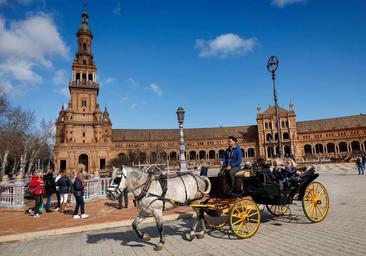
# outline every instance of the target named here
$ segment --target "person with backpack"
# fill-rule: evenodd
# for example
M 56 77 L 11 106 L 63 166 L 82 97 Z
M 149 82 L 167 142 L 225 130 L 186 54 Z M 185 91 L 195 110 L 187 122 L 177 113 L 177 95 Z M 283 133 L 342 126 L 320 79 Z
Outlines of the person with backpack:
M 77 174 L 75 180 L 74 179 L 72 190 L 76 200 L 76 204 L 73 216 L 74 219 L 82 218 L 87 218 L 88 216 L 89 215 L 85 214 L 85 210 L 84 205 L 85 207 L 84 199 L 83 199 L 85 187 L 83 179 L 83 176 L 81 172 L 80 172 L 78 173 Z M 78 214 L 79 210 L 80 207 L 80 215 Z
M 42 170 L 36 170 L 34 173 L 32 178 L 28 186 L 28 191 L 33 194 L 35 202 L 35 204 L 34 211 L 30 214 L 32 215 L 36 218 L 39 218 L 40 209 L 43 203 L 43 200 L 42 195 L 43 195 L 45 191 L 44 186 L 44 181 L 42 177 Z
M 62 171 L 61 176 L 56 183 L 56 187 L 57 185 L 59 189 L 61 206 L 60 212 L 64 212 L 65 210 L 68 198 L 68 193 L 69 195 L 72 184 L 71 180 L 68 177 L 64 171 L 63 173 Z
M 53 175 L 54 170 L 53 169 L 49 169 L 46 175 L 44 175 L 45 189 L 46 202 L 45 209 L 47 213 L 53 212 L 52 211 L 50 207 L 51 207 L 52 194 L 56 192 L 56 184 Z

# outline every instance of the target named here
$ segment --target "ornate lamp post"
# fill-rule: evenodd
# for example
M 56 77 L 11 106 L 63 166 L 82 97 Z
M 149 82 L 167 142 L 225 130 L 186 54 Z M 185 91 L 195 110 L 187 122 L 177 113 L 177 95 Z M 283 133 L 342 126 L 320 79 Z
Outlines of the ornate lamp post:
M 187 170 L 186 162 L 185 157 L 185 149 L 183 131 L 183 127 L 185 111 L 184 110 L 181 106 L 177 110 L 177 115 L 180 132 L 179 147 L 180 152 L 179 155 L 179 166 L 180 171 L 184 171 Z
M 276 76 L 275 72 L 278 67 L 279 63 L 279 62 L 276 56 L 271 56 L 267 64 L 267 68 L 272 74 L 273 85 L 274 93 L 275 108 L 276 118 L 276 122 L 278 137 L 278 145 L 279 149 L 278 154 L 278 158 L 282 158 L 282 148 L 280 127 L 280 123 L 278 109 L 278 104 L 276 88 Z

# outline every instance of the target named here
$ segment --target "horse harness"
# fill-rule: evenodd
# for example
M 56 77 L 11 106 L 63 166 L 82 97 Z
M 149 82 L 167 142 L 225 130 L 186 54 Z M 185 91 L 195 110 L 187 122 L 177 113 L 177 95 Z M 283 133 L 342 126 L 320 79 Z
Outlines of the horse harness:
M 165 209 L 165 203 L 168 202 L 180 206 L 186 206 L 190 204 L 191 202 L 192 201 L 188 200 L 187 188 L 182 176 L 186 175 L 190 175 L 195 179 L 197 188 L 197 191 L 202 192 L 199 188 L 197 179 L 196 178 L 192 173 L 188 172 L 184 173 L 180 173 L 173 175 L 168 176 L 167 174 L 161 174 L 158 176 L 154 177 L 154 179 L 152 178 L 153 174 L 151 173 L 150 172 L 147 181 L 142 185 L 144 186 L 140 194 L 133 200 L 136 207 L 136 203 L 144 197 L 147 196 L 156 197 L 158 201 L 159 200 L 163 201 L 163 212 Z M 165 196 L 167 192 L 168 188 L 167 183 L 168 179 L 171 179 L 179 177 L 181 180 L 183 184 L 185 191 L 185 202 L 178 202 L 172 199 L 166 198 Z M 157 195 L 152 193 L 148 193 L 152 180 L 158 180 L 160 185 L 162 189 L 162 191 L 161 195 Z

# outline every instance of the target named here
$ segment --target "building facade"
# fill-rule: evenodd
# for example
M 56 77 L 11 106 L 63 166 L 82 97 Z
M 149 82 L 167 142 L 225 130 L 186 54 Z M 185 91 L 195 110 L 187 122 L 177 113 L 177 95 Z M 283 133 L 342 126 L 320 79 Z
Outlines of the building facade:
M 112 124 L 107 108 L 102 112 L 98 102 L 99 86 L 97 79 L 97 70 L 92 51 L 92 42 L 93 36 L 89 26 L 88 15 L 85 10 L 82 14 L 82 21 L 77 34 L 78 47 L 72 66 L 72 75 L 69 84 L 70 100 L 66 109 L 62 106 L 56 122 L 56 142 L 54 152 L 54 158 L 55 168 L 59 170 L 64 169 L 75 171 L 85 169 L 90 172 L 95 172 L 109 167 L 115 159 L 119 159 L 123 162 L 138 163 L 152 163 L 169 161 L 171 165 L 177 164 L 179 153 L 179 129 L 112 129 Z M 327 158 L 353 154 L 366 150 L 366 114 L 326 119 L 306 121 L 297 121 L 293 103 L 290 103 L 289 109 L 279 108 L 280 124 L 280 134 L 277 134 L 275 108 L 271 105 L 264 111 L 257 107 L 256 125 L 228 127 L 185 129 L 184 133 L 186 148 L 186 158 L 191 167 L 200 159 L 206 159 L 213 163 L 219 163 L 227 146 L 226 140 L 229 135 L 233 135 L 237 137 L 242 148 L 244 160 L 250 160 L 260 157 L 267 158 L 276 157 L 278 150 L 278 136 L 281 136 L 284 155 L 292 156 L 301 161 L 318 159 L 320 157 Z

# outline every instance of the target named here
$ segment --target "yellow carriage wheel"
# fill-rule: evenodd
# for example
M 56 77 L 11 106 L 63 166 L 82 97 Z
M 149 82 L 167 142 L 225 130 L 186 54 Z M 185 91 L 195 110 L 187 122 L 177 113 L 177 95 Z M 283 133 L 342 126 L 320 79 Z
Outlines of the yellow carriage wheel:
M 256 203 L 249 199 L 243 199 L 232 206 L 230 212 L 229 221 L 231 230 L 237 237 L 242 238 L 248 238 L 254 235 L 257 231 L 259 227 L 260 223 L 260 211 Z
M 328 212 L 329 208 L 329 199 L 327 191 L 321 183 L 317 182 L 312 182 L 307 186 L 302 202 L 303 210 L 306 216 L 310 221 L 315 222 L 319 222 L 323 220 L 326 216 Z
M 287 204 L 285 205 L 266 205 L 267 210 L 274 216 L 279 217 L 285 215 L 289 210 L 289 205 Z

